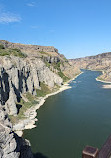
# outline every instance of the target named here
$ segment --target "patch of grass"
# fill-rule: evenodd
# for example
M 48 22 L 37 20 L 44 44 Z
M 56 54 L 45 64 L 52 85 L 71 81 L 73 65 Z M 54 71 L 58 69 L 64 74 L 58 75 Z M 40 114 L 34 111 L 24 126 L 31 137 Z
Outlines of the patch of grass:
M 41 51 L 38 53 L 45 54 L 47 55 L 49 53 Z
M 51 64 L 49 62 L 45 62 L 45 63 L 48 68 L 50 68 Z
M 10 53 L 4 49 L 0 49 L 0 56 L 3 56 L 10 55 Z
M 32 95 L 30 93 L 26 93 L 25 96 L 26 97 L 28 97 L 26 98 L 30 101 L 29 102 L 25 102 L 22 98 L 21 100 L 18 104 L 17 102 L 17 106 L 21 106 L 21 109 L 20 107 L 19 112 L 17 116 L 15 116 L 9 115 L 9 119 L 11 120 L 12 124 L 14 124 L 18 122 L 20 121 L 18 120 L 22 120 L 26 118 L 25 117 L 24 112 L 25 112 L 30 108 L 33 106 L 34 106 L 39 103 L 37 102 L 39 101 L 34 100 L 37 99 Z
M 18 116 L 17 114 L 18 119 L 24 119 L 24 112 L 26 112 L 26 110 L 27 110 L 33 106 L 34 105 L 30 102 L 25 102 L 22 98 L 19 104 L 18 102 L 18 104 L 22 105 L 22 106 L 20 110 Z
M 25 95 L 25 97 L 30 101 L 28 102 L 33 102 L 35 98 L 36 97 L 31 94 L 32 93 L 27 92 Z
M 43 97 L 48 94 L 52 92 L 51 91 L 48 86 L 43 83 L 40 83 L 41 90 L 37 89 L 36 91 L 37 93 L 37 97 Z
M 0 56 L 6 56 L 6 55 L 10 56 L 11 55 L 16 56 L 22 58 L 23 58 L 27 57 L 28 56 L 20 51 L 22 50 L 16 49 L 10 49 L 12 48 L 8 49 L 4 48 L 5 47 L 0 44 Z
M 21 57 L 19 58 L 23 58 L 27 57 L 27 55 L 21 52 L 21 50 L 14 48 L 16 49 L 9 49 L 9 53 L 14 56 Z
M 71 79 L 66 76 L 60 71 L 59 73 L 58 71 L 58 75 L 62 78 L 64 82 L 69 81 L 67 80 Z
M 62 78 L 65 83 L 67 81 L 71 78 L 69 78 L 63 74 L 63 73 L 60 68 L 61 63 L 63 66 L 63 63 L 62 62 L 54 63 L 50 63 L 46 62 L 46 66 L 50 68 L 50 66 L 53 66 L 55 70 L 56 68 L 58 71 L 58 75 Z
M 104 81 L 104 80 L 101 76 L 96 78 L 99 80 Z
M 61 71 L 60 68 L 61 62 L 56 62 L 58 63 L 52 63 L 52 66 L 55 68 L 53 69 L 58 69 L 56 70 Z
M 60 66 L 61 62 L 53 63 L 45 62 L 46 66 L 50 68 L 50 66 L 53 66 L 53 68 L 58 70 L 59 72 L 60 70 Z
M 4 45 L 2 44 L 0 44 L 0 49 L 5 49 Z

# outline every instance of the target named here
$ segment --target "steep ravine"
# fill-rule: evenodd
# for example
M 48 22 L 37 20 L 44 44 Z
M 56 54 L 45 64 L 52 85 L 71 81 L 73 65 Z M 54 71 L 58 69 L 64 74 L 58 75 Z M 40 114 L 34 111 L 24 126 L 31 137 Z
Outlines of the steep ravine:
M 67 81 L 72 78 L 76 75 L 80 73 L 80 70 L 75 71 L 75 67 L 70 65 L 67 59 L 62 55 L 58 53 L 58 50 L 53 47 L 46 47 L 29 45 L 17 44 L 2 40 L 0 43 L 0 132 L 1 136 L 0 137 L 0 158 L 16 158 L 20 157 L 25 158 L 25 157 L 29 158 L 33 157 L 30 147 L 30 143 L 17 135 L 14 131 L 19 130 L 24 130 L 27 125 L 33 121 L 37 121 L 29 118 L 24 113 L 29 109 L 37 105 L 42 97 L 44 97 L 46 94 L 55 92 Z

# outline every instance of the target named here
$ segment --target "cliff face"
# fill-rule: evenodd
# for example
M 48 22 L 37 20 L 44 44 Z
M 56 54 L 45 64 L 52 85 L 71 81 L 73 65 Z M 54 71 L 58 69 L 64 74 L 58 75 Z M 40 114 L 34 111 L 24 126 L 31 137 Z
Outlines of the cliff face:
M 56 56 L 59 55 L 58 50 L 52 46 L 46 46 L 32 45 L 28 45 L 17 43 L 13 43 L 8 41 L 2 40 L 0 40 L 0 43 L 4 45 L 5 48 L 14 48 L 12 49 L 17 48 L 21 50 L 23 50 L 21 51 L 25 53 L 29 56 L 35 56 L 33 55 L 38 56 L 40 56 L 40 52 L 44 52 L 44 54 L 48 54 L 52 56 Z
M 37 58 L 38 59 L 30 58 L 20 58 L 12 56 L 10 57 L 1 57 L 0 60 L 0 81 L 1 87 L 0 91 L 1 91 L 0 95 L 1 105 L 5 105 L 8 114 L 13 115 L 17 115 L 18 111 L 17 107 L 16 106 L 16 102 L 19 102 L 21 98 L 21 94 L 23 94 L 27 92 L 32 93 L 30 94 L 35 95 L 37 94 L 35 90 L 40 89 L 40 84 L 41 82 L 52 88 L 56 85 L 61 86 L 61 85 L 63 81 L 58 75 L 53 73 L 48 67 L 46 67 L 45 63 L 41 60 Z
M 36 105 L 38 102 L 40 97 L 44 96 L 48 93 L 58 90 L 56 89 L 61 86 L 64 82 L 71 78 L 73 78 L 76 74 L 76 70 L 75 72 L 74 66 L 70 65 L 67 59 L 63 55 L 59 54 L 57 49 L 53 47 L 47 46 L 26 45 L 8 42 L 9 41 L 0 40 L 0 158 L 19 158 L 17 157 L 26 158 L 32 158 L 33 156 L 30 149 L 30 143 L 17 135 L 12 130 L 19 130 L 24 129 L 24 123 L 26 126 L 28 121 L 33 121 L 25 118 L 24 113 L 32 106 Z M 21 124 L 20 119 L 24 120 L 23 124 Z M 80 72 L 78 68 L 78 73 Z
M 5 109 L 5 108 L 0 107 L 0 158 L 27 158 L 25 157 L 29 158 L 33 158 L 33 154 L 32 154 L 29 141 L 25 140 L 17 135 L 12 131 L 12 125 L 8 118 L 7 113 Z
M 69 60 L 69 62 L 71 65 L 75 65 L 75 67 L 80 68 L 86 69 L 97 70 L 102 70 L 103 72 L 103 74 L 99 77 L 97 78 L 105 81 L 107 81 L 111 82 L 111 52 L 107 52 L 109 53 L 105 53 L 99 54 L 95 56 L 91 56 L 83 58 L 73 59 Z

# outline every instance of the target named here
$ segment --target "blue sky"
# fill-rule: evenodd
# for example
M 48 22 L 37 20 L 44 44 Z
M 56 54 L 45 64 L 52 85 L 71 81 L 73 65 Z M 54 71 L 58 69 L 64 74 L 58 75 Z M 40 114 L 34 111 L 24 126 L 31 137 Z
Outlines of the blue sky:
M 0 0 L 0 39 L 8 40 L 12 42 L 15 42 L 27 44 L 47 45 L 56 47 L 60 53 L 64 54 L 68 58 L 74 58 L 81 57 L 98 54 L 104 52 L 111 51 L 111 0 Z

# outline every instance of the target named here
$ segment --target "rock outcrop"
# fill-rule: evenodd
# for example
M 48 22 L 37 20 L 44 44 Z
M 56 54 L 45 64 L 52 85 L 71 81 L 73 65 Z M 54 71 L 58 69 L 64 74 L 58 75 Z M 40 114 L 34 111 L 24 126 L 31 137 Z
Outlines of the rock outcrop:
M 3 109 L 1 106 L 0 111 L 0 158 L 27 158 L 25 157 L 29 158 L 33 158 L 33 154 L 32 154 L 29 141 L 26 140 L 22 138 L 15 134 L 12 130 L 12 125 L 9 120 L 7 114 L 4 107 Z
M 35 58 L 37 59 L 26 57 L 28 58 L 20 58 L 12 56 L 10 57 L 6 57 L 6 56 L 0 58 L 0 82 L 1 86 L 0 91 L 1 104 L 5 106 L 7 110 L 8 114 L 13 115 L 17 115 L 16 101 L 17 102 L 19 102 L 22 94 L 29 92 L 33 95 L 36 95 L 36 89 L 40 89 L 40 83 L 43 82 L 51 88 L 53 88 L 56 83 L 60 87 L 63 81 L 59 76 L 51 71 L 50 70 L 40 58 Z
M 42 52 L 42 55 L 45 54 L 49 53 L 52 57 L 53 56 L 58 55 L 58 50 L 52 46 L 47 46 L 33 45 L 27 45 L 29 44 L 25 45 L 27 44 L 14 43 L 4 40 L 0 40 L 0 44 L 1 42 L 3 44 L 5 48 L 12 48 L 23 50 L 21 51 L 25 53 L 29 55 L 27 56 L 34 56 L 32 55 L 39 56 L 40 56 L 40 53 L 38 52 Z

